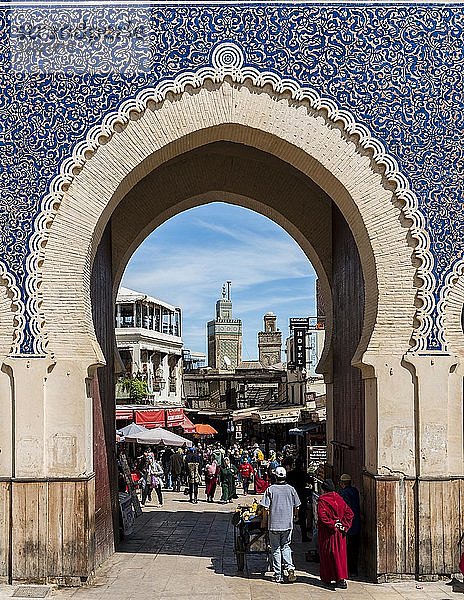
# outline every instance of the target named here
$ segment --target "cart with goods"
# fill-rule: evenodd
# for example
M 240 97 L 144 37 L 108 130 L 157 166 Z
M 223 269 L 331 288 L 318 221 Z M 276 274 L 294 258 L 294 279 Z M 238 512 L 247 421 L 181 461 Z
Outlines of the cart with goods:
M 270 561 L 270 547 L 267 527 L 263 527 L 263 508 L 255 501 L 250 505 L 239 505 L 232 518 L 232 523 L 234 526 L 234 550 L 238 571 L 243 571 L 246 563 L 246 556 L 252 554 L 265 554 L 269 563 Z

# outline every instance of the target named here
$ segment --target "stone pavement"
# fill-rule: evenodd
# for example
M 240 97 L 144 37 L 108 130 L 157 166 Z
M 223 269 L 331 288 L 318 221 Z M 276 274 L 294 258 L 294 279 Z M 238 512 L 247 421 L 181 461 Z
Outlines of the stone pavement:
M 242 574 L 237 572 L 233 546 L 233 527 L 230 522 L 234 505 L 244 501 L 243 496 L 232 505 L 210 504 L 203 500 L 204 489 L 200 489 L 200 500 L 198 504 L 190 504 L 184 495 L 166 491 L 164 507 L 157 507 L 154 502 L 145 506 L 143 515 L 137 519 L 135 531 L 119 549 L 98 571 L 91 585 L 81 588 L 50 589 L 47 597 L 60 600 L 198 600 L 329 600 L 444 600 L 464 598 L 462 594 L 456 593 L 444 582 L 422 583 L 411 581 L 392 584 L 379 584 L 349 581 L 347 590 L 328 590 L 321 587 L 317 574 L 317 565 L 304 561 L 305 548 L 299 540 L 299 532 L 295 532 L 293 544 L 298 581 L 292 584 L 273 584 L 264 555 L 247 556 L 247 570 Z M 18 586 L 0 586 L 0 599 L 11 597 Z

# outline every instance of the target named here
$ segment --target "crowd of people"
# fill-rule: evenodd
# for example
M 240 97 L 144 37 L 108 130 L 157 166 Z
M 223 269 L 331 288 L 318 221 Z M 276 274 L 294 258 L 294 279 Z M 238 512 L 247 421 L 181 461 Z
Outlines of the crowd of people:
M 292 561 L 291 544 L 294 523 L 299 525 L 302 541 L 306 542 L 316 536 L 317 557 L 320 562 L 320 576 L 323 583 L 344 589 L 347 585 L 346 579 L 357 575 L 360 526 L 360 507 L 359 492 L 352 484 L 350 475 L 344 474 L 340 477 L 338 493 L 332 480 L 326 479 L 316 487 L 314 477 L 309 475 L 301 459 L 294 456 L 294 448 L 286 445 L 280 453 L 270 450 L 266 458 L 262 446 L 256 443 L 250 446 L 240 446 L 236 443 L 227 449 L 219 443 L 201 443 L 189 448 L 155 447 L 138 447 L 136 454 L 129 461 L 132 481 L 140 493 L 142 507 L 152 499 L 152 492 L 156 493 L 159 507 L 163 505 L 163 489 L 184 493 L 191 503 L 197 504 L 200 485 L 204 485 L 205 499 L 208 503 L 218 502 L 222 504 L 231 503 L 240 493 L 246 496 L 251 493 L 263 496 L 259 503 L 265 510 L 275 581 L 295 582 L 295 568 Z M 127 485 L 121 477 L 121 491 L 125 491 Z M 313 495 L 317 499 L 317 503 L 313 503 Z
M 198 503 L 199 485 L 205 485 L 206 502 L 230 503 L 241 493 L 246 496 L 250 493 L 261 494 L 273 483 L 275 470 L 279 465 L 291 470 L 294 484 L 302 493 L 307 483 L 301 462 L 294 460 L 291 447 L 287 447 L 279 454 L 271 450 L 266 459 L 262 447 L 258 444 L 240 447 L 237 443 L 227 449 L 219 443 L 209 444 L 200 442 L 197 446 L 186 448 L 159 447 L 153 448 L 149 446 L 137 448 L 136 456 L 128 458 L 134 486 L 140 491 L 142 505 L 151 500 L 153 491 L 156 492 L 159 505 L 163 504 L 162 489 L 180 492 L 182 488 L 191 503 Z M 125 489 L 125 484 L 121 476 L 121 492 Z M 221 497 L 216 494 L 219 488 Z

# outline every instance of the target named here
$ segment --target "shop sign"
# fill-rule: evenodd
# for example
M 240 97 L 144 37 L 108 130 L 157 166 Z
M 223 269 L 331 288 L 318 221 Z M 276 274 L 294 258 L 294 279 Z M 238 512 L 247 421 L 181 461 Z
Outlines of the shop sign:
M 167 427 L 173 427 L 182 425 L 184 421 L 184 412 L 183 408 L 174 408 L 172 409 L 166 409 L 166 421 Z
M 327 463 L 327 446 L 308 446 L 308 464 L 310 463 L 319 465 Z

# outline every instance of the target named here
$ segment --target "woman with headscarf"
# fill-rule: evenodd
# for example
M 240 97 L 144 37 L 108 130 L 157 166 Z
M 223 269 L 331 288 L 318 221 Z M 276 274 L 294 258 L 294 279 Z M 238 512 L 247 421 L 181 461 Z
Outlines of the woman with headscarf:
M 334 482 L 330 479 L 326 479 L 321 485 L 322 493 L 319 498 L 317 507 L 318 519 L 318 537 L 320 561 L 320 580 L 328 585 L 335 581 L 335 587 L 342 589 L 347 589 L 346 579 L 348 576 L 346 534 L 351 525 L 354 516 L 352 511 L 343 499 L 335 490 Z
M 227 456 L 224 460 L 223 465 L 220 470 L 220 480 L 222 488 L 222 495 L 220 501 L 222 503 L 232 502 L 232 500 L 238 498 L 236 491 L 235 478 L 237 474 L 237 470 L 235 466 L 231 464 L 230 460 Z
M 214 496 L 217 485 L 217 481 L 218 477 L 219 467 L 216 461 L 212 456 L 206 462 L 204 473 L 205 475 L 205 490 L 207 498 L 207 502 L 214 502 Z

